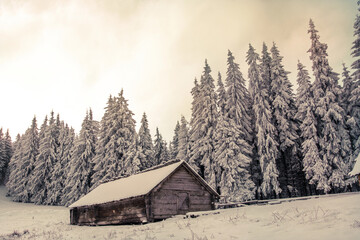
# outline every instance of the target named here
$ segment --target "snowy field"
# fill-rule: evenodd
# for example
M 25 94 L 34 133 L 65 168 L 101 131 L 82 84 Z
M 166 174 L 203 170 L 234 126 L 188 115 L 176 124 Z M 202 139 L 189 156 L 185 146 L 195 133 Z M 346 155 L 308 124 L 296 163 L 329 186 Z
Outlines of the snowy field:
M 213 211 L 214 214 L 206 215 L 195 218 L 184 219 L 184 216 L 178 216 L 164 221 L 142 225 L 103 226 L 99 227 L 75 226 L 69 225 L 69 211 L 66 207 L 43 206 L 11 202 L 5 195 L 6 191 L 4 187 L 0 187 L 0 239 L 125 239 L 145 239 L 149 240 L 162 239 L 199 239 L 203 240 L 217 239 L 221 240 L 228 239 L 264 239 L 268 240 L 291 239 L 318 239 L 335 240 L 342 239 L 347 240 L 360 239 L 360 193 L 332 195 L 313 199 L 289 202 L 284 202 L 280 204 L 253 206 Z

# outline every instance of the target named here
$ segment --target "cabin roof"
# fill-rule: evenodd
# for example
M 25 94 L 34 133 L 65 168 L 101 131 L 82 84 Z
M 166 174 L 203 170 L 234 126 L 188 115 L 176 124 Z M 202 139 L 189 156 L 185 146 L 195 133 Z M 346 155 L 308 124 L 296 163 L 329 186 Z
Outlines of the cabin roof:
M 165 165 L 141 172 L 140 173 L 101 184 L 86 195 L 81 198 L 69 206 L 70 208 L 100 204 L 135 197 L 145 195 L 149 193 L 153 189 L 165 180 L 182 165 L 193 173 L 193 174 L 208 190 L 209 191 L 218 196 L 218 194 L 184 161 L 179 161 L 174 163 Z
M 355 164 L 352 171 L 348 174 L 351 176 L 352 176 L 360 174 L 360 154 L 359 154 L 356 159 L 355 162 Z

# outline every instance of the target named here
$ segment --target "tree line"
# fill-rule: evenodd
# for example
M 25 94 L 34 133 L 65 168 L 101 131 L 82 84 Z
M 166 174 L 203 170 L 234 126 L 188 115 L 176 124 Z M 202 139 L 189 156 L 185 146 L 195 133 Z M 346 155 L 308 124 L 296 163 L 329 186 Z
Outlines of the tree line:
M 296 95 L 282 62 L 283 58 L 275 42 L 269 49 L 264 42 L 260 56 L 250 43 L 246 56 L 248 85 L 231 51 L 228 51 L 227 70 L 224 78 L 218 72 L 216 85 L 207 60 L 199 82 L 196 78 L 192 90 L 192 114 L 189 122 L 183 117 L 177 122 L 172 140 L 168 146 L 157 129 L 154 141 L 149 130 L 147 116 L 143 114 L 139 131 L 135 131 L 135 120 L 122 91 L 118 95 L 109 97 L 104 114 L 100 122 L 93 119 L 91 109 L 86 113 L 79 135 L 52 112 L 38 130 L 36 117 L 24 135 L 18 135 L 13 145 L 13 153 L 8 169 L 8 194 L 16 201 L 56 205 L 69 205 L 101 183 L 123 176 L 127 176 L 174 159 L 185 160 L 215 189 L 229 201 L 299 196 L 356 190 L 355 179 L 347 176 L 354 163 L 355 158 L 360 152 L 360 19 L 358 15 L 354 25 L 356 39 L 353 44 L 352 55 L 355 59 L 352 65 L 353 73 L 344 65 L 341 79 L 343 84 L 339 85 L 340 75 L 334 72 L 329 63 L 326 44 L 321 42 L 313 21 L 309 22 L 310 47 L 308 51 L 312 64 L 313 80 L 305 66 L 298 61 L 297 88 Z

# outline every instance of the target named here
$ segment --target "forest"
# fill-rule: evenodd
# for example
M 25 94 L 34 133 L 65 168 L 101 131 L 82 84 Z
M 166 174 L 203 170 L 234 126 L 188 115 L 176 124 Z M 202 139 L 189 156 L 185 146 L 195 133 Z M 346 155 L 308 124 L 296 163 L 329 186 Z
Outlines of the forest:
M 0 181 L 7 186 L 9 196 L 15 201 L 51 205 L 69 205 L 102 183 L 119 177 L 131 175 L 154 166 L 177 159 L 186 161 L 223 197 L 223 201 L 244 201 L 256 199 L 283 198 L 359 190 L 355 178 L 348 176 L 360 151 L 360 16 L 357 16 L 354 25 L 354 39 L 352 50 L 353 63 L 350 70 L 344 64 L 342 75 L 334 72 L 328 61 L 327 44 L 323 43 L 313 21 L 309 22 L 308 34 L 310 38 L 308 54 L 312 63 L 312 75 L 302 63 L 298 61 L 295 91 L 282 62 L 283 58 L 277 45 L 273 43 L 270 48 L 264 43 L 259 54 L 250 43 L 246 58 L 248 66 L 246 77 L 241 71 L 231 51 L 227 53 L 227 70 L 225 74 L 217 73 L 213 74 L 206 60 L 200 80 L 195 79 L 191 92 L 193 99 L 191 108 L 192 114 L 188 122 L 183 116 L 176 124 L 172 141 L 167 144 L 157 127 L 154 137 L 150 134 L 147 116 L 144 112 L 138 131 L 122 89 L 117 96 L 110 96 L 107 101 L 104 115 L 100 121 L 94 120 L 92 110 L 88 108 L 79 134 L 52 111 L 38 127 L 38 120 L 34 117 L 30 127 L 12 143 L 9 133 L 0 132 Z

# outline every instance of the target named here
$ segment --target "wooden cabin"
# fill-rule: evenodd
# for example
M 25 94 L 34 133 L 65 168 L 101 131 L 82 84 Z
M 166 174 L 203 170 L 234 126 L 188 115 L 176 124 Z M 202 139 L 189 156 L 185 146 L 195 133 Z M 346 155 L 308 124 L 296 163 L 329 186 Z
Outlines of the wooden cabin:
M 184 161 L 172 162 L 128 177 L 122 178 L 109 182 L 103 183 L 83 197 L 69 206 L 70 210 L 70 223 L 76 225 L 103 225 L 116 224 L 145 223 L 168 218 L 172 216 L 189 212 L 212 210 L 214 209 L 214 204 L 220 197 L 217 192 L 213 189 Z

